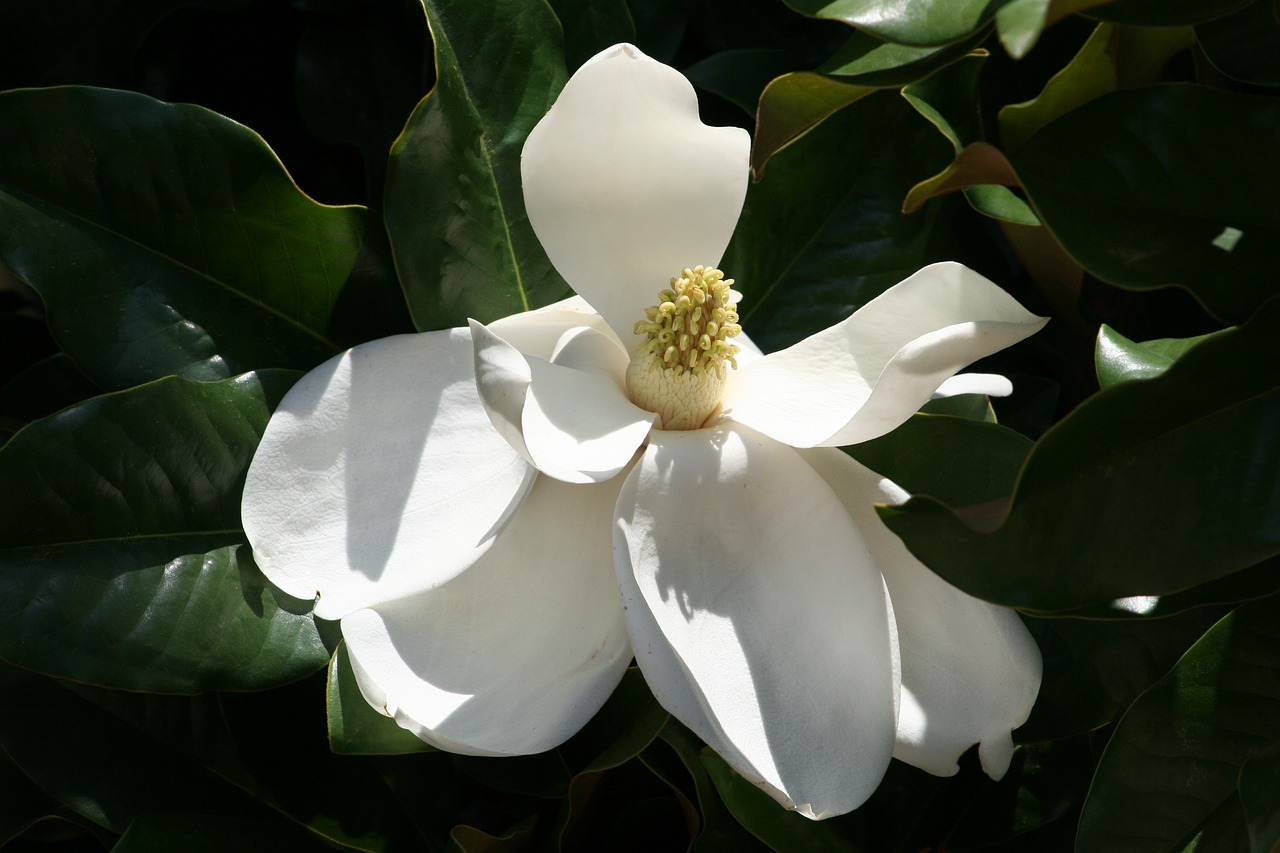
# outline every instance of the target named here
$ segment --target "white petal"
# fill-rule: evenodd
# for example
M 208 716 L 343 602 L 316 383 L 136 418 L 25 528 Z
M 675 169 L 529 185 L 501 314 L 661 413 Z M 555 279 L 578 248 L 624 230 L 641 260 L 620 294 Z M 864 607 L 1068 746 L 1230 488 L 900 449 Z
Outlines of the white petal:
M 793 450 L 746 428 L 736 427 L 682 432 L 657 432 L 619 497 L 614 546 L 628 627 L 638 663 L 658 700 L 723 756 L 736 770 L 784 804 L 814 818 L 856 809 L 878 786 L 892 752 L 895 718 L 895 655 L 882 581 L 846 511 L 831 490 Z
M 997 780 L 1007 770 L 1013 749 L 1010 731 L 1026 721 L 1039 690 L 1042 664 L 1038 648 L 1015 611 L 974 598 L 955 588 L 920 563 L 880 521 L 872 507 L 874 503 L 902 503 L 910 495 L 836 449 L 808 450 L 803 454 L 840 496 L 858 525 L 889 587 L 898 626 L 902 671 L 902 704 L 895 757 L 940 776 L 956 773 L 958 757 L 976 742 L 984 771 Z
M 351 611 L 436 586 L 458 574 L 488 548 L 533 481 L 534 472 L 493 429 L 475 393 L 470 335 L 463 329 L 387 338 L 359 346 L 312 370 L 290 390 L 271 419 L 248 472 L 242 503 L 242 519 L 257 563 L 271 581 L 290 594 L 307 600 L 317 595 L 316 615 L 333 620 Z
M 723 401 L 732 418 L 795 447 L 853 444 L 882 435 L 904 422 L 950 377 L 970 363 L 1030 336 L 1048 322 L 1027 312 L 1011 296 L 975 272 L 952 262 L 928 266 L 863 306 L 849 318 L 786 349 L 768 355 L 734 372 Z
M 700 122 L 695 91 L 680 73 L 647 57 L 631 45 L 616 45 L 588 61 L 570 79 L 549 112 L 532 131 L 523 149 L 522 176 L 526 208 L 531 224 L 556 269 L 608 322 L 629 351 L 634 347 L 633 326 L 675 275 L 687 267 L 718 264 L 735 227 L 747 190 L 750 139 L 741 128 L 709 128 Z
M 996 397 L 1010 396 L 1013 390 L 1012 383 L 1007 377 L 997 374 L 973 373 L 960 373 L 944 381 L 933 393 L 933 399 L 968 394 L 979 394 Z
M 571 483 L 603 482 L 615 476 L 628 465 L 648 434 L 656 416 L 632 404 L 617 383 L 615 365 L 606 350 L 621 353 L 613 337 L 584 327 L 565 333 L 556 353 L 572 362 L 598 358 L 602 369 L 577 369 L 523 354 L 474 319 L 471 324 L 475 350 L 475 365 L 478 391 L 496 429 L 543 474 Z
M 540 476 L 521 508 L 491 550 L 454 581 L 422 594 L 353 613 L 342 619 L 342 629 L 366 700 L 427 742 L 449 751 L 485 755 L 533 754 L 558 746 L 591 718 L 616 687 L 631 659 L 612 564 L 609 524 L 620 481 L 599 486 L 571 486 Z

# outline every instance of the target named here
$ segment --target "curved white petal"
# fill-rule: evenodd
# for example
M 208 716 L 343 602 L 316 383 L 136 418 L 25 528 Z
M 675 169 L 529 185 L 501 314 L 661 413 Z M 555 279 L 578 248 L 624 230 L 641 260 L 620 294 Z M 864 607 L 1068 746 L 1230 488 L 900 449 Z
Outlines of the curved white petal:
M 695 92 L 683 75 L 624 44 L 609 48 L 588 61 L 570 79 L 552 107 L 527 138 L 522 157 L 524 199 L 531 224 L 554 266 L 580 295 L 603 316 L 629 351 L 634 348 L 633 326 L 675 275 L 688 266 L 717 264 L 729 242 L 744 201 L 748 177 L 750 138 L 741 128 L 712 128 L 701 124 Z
M 242 502 L 242 518 L 257 564 L 274 584 L 300 599 L 318 596 L 316 615 L 336 619 L 350 611 L 436 586 L 462 571 L 487 549 L 531 484 L 534 472 L 494 432 L 474 392 L 470 336 L 463 329 L 386 338 L 356 347 L 312 370 L 289 391 L 272 417 L 248 471 Z
M 863 306 L 847 319 L 784 350 L 772 353 L 734 372 L 723 400 L 730 417 L 795 447 L 853 444 L 885 434 L 906 420 L 949 378 L 968 364 L 1032 335 L 1048 321 L 1028 313 L 1008 294 L 978 274 L 958 264 L 947 262 L 928 266 Z
M 656 416 L 632 404 L 614 378 L 608 358 L 600 351 L 620 349 L 610 336 L 585 328 L 565 333 L 556 354 L 572 361 L 599 358 L 603 370 L 581 370 L 525 355 L 474 319 L 470 324 L 475 348 L 476 386 L 495 427 L 516 450 L 544 474 L 569 483 L 595 483 L 611 479 L 629 464 L 651 429 Z
M 541 476 L 496 544 L 466 572 L 434 590 L 347 615 L 341 627 L 366 700 L 427 742 L 453 752 L 486 755 L 534 754 L 560 745 L 592 717 L 615 688 L 631 659 L 614 575 L 609 524 L 620 483 L 574 487 Z
M 932 397 L 940 398 L 968 394 L 979 394 L 996 397 L 1010 396 L 1013 390 L 1012 382 L 1005 376 L 998 374 L 972 373 L 960 373 L 944 381 L 934 392 Z
M 793 450 L 741 426 L 653 434 L 650 446 L 622 488 L 615 525 L 615 558 L 636 660 L 659 701 L 724 757 L 737 771 L 783 803 L 811 817 L 825 817 L 855 809 L 876 789 L 890 758 L 895 729 L 895 657 L 883 585 L 849 516 L 831 490 Z
M 976 742 L 984 771 L 997 780 L 1006 772 L 1014 749 L 1009 732 L 1027 720 L 1039 689 L 1042 665 L 1038 647 L 1015 612 L 974 598 L 947 583 L 913 557 L 898 538 L 882 524 L 871 506 L 875 503 L 903 503 L 910 495 L 838 450 L 825 448 L 802 452 L 805 457 L 840 496 L 859 527 L 887 583 L 897 619 L 902 667 L 902 701 L 895 757 L 940 776 L 956 773 L 958 757 Z

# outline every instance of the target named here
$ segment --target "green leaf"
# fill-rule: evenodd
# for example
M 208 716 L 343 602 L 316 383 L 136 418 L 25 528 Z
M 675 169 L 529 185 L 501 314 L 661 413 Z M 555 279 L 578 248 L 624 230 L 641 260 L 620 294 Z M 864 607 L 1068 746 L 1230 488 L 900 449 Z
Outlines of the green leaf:
M 1272 426 L 1280 416 L 1280 376 L 1255 366 L 1280 363 L 1280 301 L 1272 301 L 1247 325 L 1225 332 L 1191 349 L 1163 374 L 1143 382 L 1122 382 L 1095 395 L 1044 435 L 1027 460 L 1011 502 L 954 510 L 930 498 L 914 498 L 902 507 L 882 509 L 882 516 L 916 556 L 953 584 L 981 598 L 1038 612 L 1065 611 L 1136 595 L 1163 596 L 1228 575 L 1280 553 L 1280 521 L 1270 509 L 1280 497 L 1280 449 L 1272 439 Z
M 917 414 L 893 431 L 879 438 L 846 448 L 853 458 L 914 494 L 931 496 L 952 505 L 964 506 L 998 500 L 1012 494 L 1015 482 L 1033 443 L 1022 435 L 999 425 L 943 415 Z
M 17 375 L 0 389 L 0 416 L 25 421 L 41 418 L 95 395 L 100 392 L 65 353 L 58 353 L 32 365 Z
M 920 170 L 945 161 L 947 146 L 902 100 L 887 91 L 840 111 L 775 157 L 763 179 L 749 188 L 744 210 L 721 267 L 738 281 L 744 297 L 739 309 L 746 332 L 766 351 L 785 347 L 848 316 L 858 307 L 928 263 L 955 255 L 958 251 L 950 208 L 943 203 L 910 218 L 900 212 L 898 202 Z
M 1088 16 L 1107 21 L 1146 26 L 1174 26 L 1204 22 L 1230 14 L 1248 5 L 1252 0 L 1115 0 L 1101 5 L 1088 11 Z
M 239 522 L 239 499 L 247 466 L 273 407 L 295 376 L 268 372 L 210 384 L 171 378 L 92 400 L 27 426 L 0 451 L 0 516 L 7 520 L 0 532 L 0 658 L 39 671 L 92 684 L 168 693 L 259 689 L 295 680 L 322 665 L 328 656 L 309 612 L 312 603 L 292 600 L 268 585 L 251 560 Z
M 1213 333 L 1187 338 L 1153 340 L 1141 343 L 1133 342 L 1105 324 L 1099 330 L 1095 353 L 1095 365 L 1100 385 L 1106 387 L 1122 381 L 1150 378 L 1161 374 L 1193 346 L 1220 333 Z
M 160 812 L 192 812 L 236 818 L 270 818 L 270 814 L 253 799 L 185 757 L 50 680 L 34 676 L 22 683 L 0 692 L 0 747 L 27 776 L 47 793 L 94 823 L 120 833 L 141 814 Z
M 1197 39 L 1207 58 L 1219 70 L 1236 80 L 1266 86 L 1280 86 L 1280 24 L 1271 0 L 1257 0 L 1235 13 L 1196 26 L 1195 31 Z
M 340 644 L 330 660 L 327 683 L 327 716 L 330 747 L 335 753 L 355 755 L 390 754 L 406 754 L 435 751 L 433 747 L 400 726 L 391 718 L 380 713 L 370 706 L 361 693 L 344 644 Z
M 216 381 L 253 369 L 273 367 L 309 368 L 369 330 L 365 323 L 353 339 L 343 328 L 353 307 L 393 306 L 400 299 L 380 257 L 381 227 L 366 209 L 325 207 L 305 197 L 261 138 L 241 125 L 199 107 L 167 104 L 127 92 L 70 88 L 20 90 L 1 94 L 0 98 L 0 258 L 42 295 L 54 337 L 90 378 L 103 388 L 124 388 L 169 374 Z M 376 314 L 372 327 L 390 330 Z
M 965 39 L 983 28 L 1009 0 L 914 0 L 908 4 L 896 0 L 785 0 L 788 6 L 805 15 L 842 21 L 882 40 L 904 45 L 925 46 L 945 45 Z
M 795 812 L 786 810 L 763 791 L 737 774 L 723 759 L 707 746 L 700 751 L 700 758 L 729 810 L 737 821 L 758 838 L 779 853 L 802 850 L 817 853 L 856 853 L 861 849 L 840 831 L 860 823 L 860 816 L 855 813 L 821 821 L 813 821 Z
M 687 728 L 673 719 L 662 730 L 660 738 L 672 748 L 694 781 L 701 823 L 700 830 L 690 848 L 691 853 L 740 853 L 764 848 L 761 843 L 735 820 L 724 804 L 706 767 L 701 760 L 700 753 L 704 746 Z
M 782 75 L 768 84 L 760 95 L 757 113 L 756 132 L 752 143 L 751 164 L 756 180 L 762 180 L 766 166 L 775 155 L 835 113 L 874 92 L 875 88 L 850 84 L 824 75 L 801 71 Z
M 559 23 L 543 0 L 497 0 L 491 3 L 463 3 L 423 0 L 435 48 L 436 86 L 418 105 L 392 149 L 386 196 L 387 227 L 415 325 L 421 330 L 462 326 L 470 316 L 484 322 L 547 304 L 568 295 L 568 288 L 551 266 L 526 217 L 518 161 L 525 138 L 550 107 L 566 80 Z
M 57 813 L 58 804 L 46 794 L 21 771 L 4 752 L 0 750 L 0 847 L 22 834 L 30 825 L 43 818 Z
M 1280 102 L 1178 84 L 1105 94 L 1042 128 L 1011 155 L 1013 164 L 1039 216 L 1076 260 L 1092 273 L 1113 284 L 1140 290 L 1175 285 L 1189 289 L 1213 314 L 1229 322 L 1239 322 L 1278 290 L 1274 271 L 1280 267 L 1280 213 L 1269 188 L 1280 185 L 1280 159 L 1271 155 L 1280 147 Z
M 992 218 L 1024 225 L 1038 225 L 1039 221 L 1026 203 L 1003 184 L 1016 184 L 1017 180 L 1002 153 L 983 142 L 981 130 L 982 121 L 978 111 L 978 87 L 985 56 L 975 54 L 925 79 L 905 87 L 902 91 L 903 97 L 951 142 L 957 156 L 955 162 L 940 174 L 910 190 L 903 210 L 914 210 L 913 199 L 960 187 L 974 209 Z M 964 178 L 957 180 L 956 171 L 960 171 Z
M 978 47 L 986 39 L 987 31 L 983 29 L 976 32 L 969 38 L 950 44 L 939 46 L 920 47 L 884 41 L 862 31 L 856 31 L 833 56 L 817 69 L 820 73 L 841 77 L 843 82 L 870 87 L 896 88 L 921 80 L 935 71 L 960 59 Z
M 1272 598 L 1242 606 L 1211 629 L 1170 672 L 1132 705 L 1118 726 L 1103 755 L 1081 816 L 1078 849 L 1110 849 L 1121 838 L 1125 849 L 1133 852 L 1179 850 L 1199 831 L 1209 830 L 1210 837 L 1243 835 L 1236 782 L 1247 759 L 1272 752 L 1280 742 L 1280 599 Z
M 450 844 L 447 849 L 448 853 L 515 853 L 528 849 L 533 839 L 537 823 L 536 816 L 530 816 L 515 825 L 499 836 L 495 836 L 471 826 L 463 824 L 454 827 L 450 833 Z
M 764 48 L 751 48 L 721 51 L 710 55 L 683 70 L 686 77 L 696 86 L 725 99 L 739 107 L 749 116 L 755 116 L 763 92 L 774 79 L 801 70 L 802 61 L 789 51 Z

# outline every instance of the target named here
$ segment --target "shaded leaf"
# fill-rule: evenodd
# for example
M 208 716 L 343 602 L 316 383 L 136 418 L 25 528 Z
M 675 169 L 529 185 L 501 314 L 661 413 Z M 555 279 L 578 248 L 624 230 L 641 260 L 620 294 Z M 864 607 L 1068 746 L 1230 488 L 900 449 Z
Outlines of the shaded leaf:
M 320 666 L 328 656 L 309 613 L 311 604 L 289 598 L 268 585 L 252 561 L 239 524 L 239 502 L 245 471 L 273 407 L 296 376 L 269 372 L 216 383 L 199 383 L 173 378 L 91 400 L 28 426 L 0 450 L 0 516 L 7 520 L 0 532 L 0 658 L 32 669 L 80 681 L 128 689 L 187 694 L 212 689 L 260 689 L 296 679 Z
M 1215 315 L 1231 323 L 1245 319 L 1261 302 L 1278 292 L 1274 272 L 1280 265 L 1280 212 L 1267 188 L 1280 185 L 1280 160 L 1270 155 L 1280 144 L 1280 102 L 1178 84 L 1167 86 L 1115 92 L 1097 98 L 1044 127 L 1012 154 L 1012 162 L 1037 212 L 1068 252 L 1090 272 L 1113 284 L 1140 289 L 1177 285 L 1187 288 Z
M 877 90 L 870 87 L 855 85 L 811 72 L 794 72 L 780 77 L 769 83 L 760 96 L 751 155 L 752 170 L 757 181 L 761 180 L 767 164 L 775 154 L 838 111 Z
M 32 365 L 17 375 L 0 389 L 0 416 L 25 421 L 41 418 L 95 395 L 100 392 L 69 357 L 62 353 L 58 353 Z
M 127 92 L 68 87 L 43 90 L 17 90 L 0 96 L 0 243 L 2 259 L 43 297 L 54 338 L 95 383 L 105 388 L 123 388 L 169 374 L 218 381 L 248 370 L 270 367 L 310 368 L 352 340 L 343 329 L 353 314 L 374 316 L 358 332 L 387 330 L 387 318 L 376 310 L 401 299 L 381 257 L 378 219 L 364 209 L 325 207 L 304 196 L 260 137 L 237 123 L 196 106 L 167 104 Z
M 710 774 L 699 756 L 704 745 L 683 725 L 673 719 L 663 728 L 660 738 L 672 748 L 692 778 L 696 790 L 701 826 L 690 849 L 691 853 L 736 853 L 766 848 L 733 818 L 717 791 Z
M 518 823 L 500 836 L 494 836 L 473 827 L 463 824 L 454 827 L 450 834 L 451 843 L 447 849 L 451 853 L 513 853 L 527 849 L 533 837 L 537 822 L 535 817 L 530 817 Z
M 1274 851 L 1280 843 L 1280 740 L 1270 748 L 1246 761 L 1240 769 L 1239 793 L 1249 833 L 1251 849 L 1257 851 Z
M 1280 497 L 1280 453 L 1271 437 L 1280 416 L 1280 381 L 1273 372 L 1240 368 L 1280 361 L 1280 302 L 1272 301 L 1247 325 L 1225 332 L 1191 349 L 1162 375 L 1146 381 L 1119 383 L 1094 396 L 1044 435 L 1027 460 L 1011 501 L 953 511 L 934 499 L 914 498 L 900 508 L 884 508 L 881 516 L 921 560 L 952 583 L 978 597 L 1035 611 L 1061 611 L 1137 595 L 1165 595 L 1228 575 L 1280 553 L 1280 521 L 1270 509 Z M 1175 499 L 1191 493 L 1195 500 Z
M 1236 80 L 1265 86 L 1280 86 L 1280 21 L 1270 0 L 1256 0 L 1236 13 L 1197 25 L 1195 29 L 1196 37 L 1206 56 L 1216 68 Z
M 1198 23 L 1215 19 L 1236 11 L 1248 5 L 1253 0 L 1114 0 L 1089 10 L 1088 15 L 1106 21 L 1147 26 L 1173 26 Z
M 763 179 L 749 188 L 744 210 L 721 267 L 736 279 L 744 296 L 739 311 L 746 334 L 767 351 L 785 347 L 851 314 L 859 306 L 928 263 L 955 255 L 957 249 L 950 209 L 943 203 L 910 218 L 901 214 L 898 202 L 922 167 L 945 162 L 947 146 L 901 99 L 886 91 L 840 111 L 774 158 Z
M 725 99 L 739 107 L 750 116 L 755 116 L 762 93 L 773 80 L 801 69 L 802 61 L 793 54 L 784 50 L 763 48 L 752 48 L 722 51 L 709 55 L 683 70 L 684 75 L 696 86 Z
M 550 107 L 566 80 L 559 22 L 542 0 L 498 0 L 492 3 L 460 3 L 423 0 L 435 48 L 436 86 L 418 105 L 392 149 L 386 196 L 386 218 L 396 262 L 416 328 L 424 330 L 464 326 L 469 316 L 484 322 L 543 305 L 568 295 L 568 288 L 551 266 L 526 217 L 520 180 L 519 157 L 525 138 Z
M 231 818 L 197 813 L 140 814 L 133 820 L 113 848 L 111 853 L 151 853 L 155 851 L 180 849 L 186 853 L 222 853 L 229 850 L 269 849 L 283 853 L 328 849 L 291 823 L 281 819 L 275 822 Z
M 548 0 L 560 23 L 564 34 L 565 64 L 570 71 L 574 70 L 601 50 L 618 43 L 634 43 L 636 39 L 636 28 L 625 0 Z
M 1209 849 L 1237 849 L 1245 830 L 1236 787 L 1241 768 L 1248 759 L 1274 750 L 1280 740 L 1280 600 L 1272 598 L 1244 605 L 1223 619 L 1196 644 L 1169 674 L 1140 697 L 1123 717 L 1104 753 L 1081 817 L 1078 843 L 1083 850 L 1179 851 L 1198 830 L 1208 833 Z M 1235 845 L 1212 844 L 1221 838 L 1237 840 Z
M 361 693 L 344 643 L 335 650 L 329 664 L 327 684 L 327 716 L 330 748 L 336 753 L 353 755 L 386 754 L 406 754 L 435 751 L 433 747 L 398 725 L 393 718 L 381 714 L 369 705 Z

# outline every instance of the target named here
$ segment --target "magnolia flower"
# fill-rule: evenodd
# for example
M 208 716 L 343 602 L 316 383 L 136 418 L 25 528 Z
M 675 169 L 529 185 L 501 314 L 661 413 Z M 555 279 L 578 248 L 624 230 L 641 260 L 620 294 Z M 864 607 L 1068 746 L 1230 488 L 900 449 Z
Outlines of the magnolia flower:
M 619 44 L 580 68 L 524 146 L 522 173 L 529 220 L 555 266 L 579 296 L 483 326 L 391 338 L 359 346 L 312 371 L 291 390 L 271 420 L 247 477 L 242 516 L 258 565 L 285 592 L 316 600 L 316 616 L 339 620 L 358 682 L 368 702 L 432 745 L 471 755 L 529 754 L 555 747 L 576 732 L 608 698 L 633 656 L 659 702 L 749 779 L 787 806 L 815 818 L 851 811 L 875 790 L 892 755 L 938 775 L 956 772 L 958 755 L 976 743 L 986 772 L 1002 776 L 1013 752 L 1010 731 L 1026 719 L 1040 683 L 1040 653 L 1016 615 L 960 593 L 918 563 L 876 517 L 872 504 L 901 502 L 907 495 L 835 448 L 885 434 L 939 390 L 991 390 L 991 378 L 954 376 L 969 363 L 1034 333 L 1043 323 L 984 278 L 954 263 L 927 267 L 830 328 L 780 352 L 764 355 L 741 333 L 734 283 L 716 269 L 745 199 L 749 142 L 745 131 L 701 125 L 693 88 L 675 71 Z

